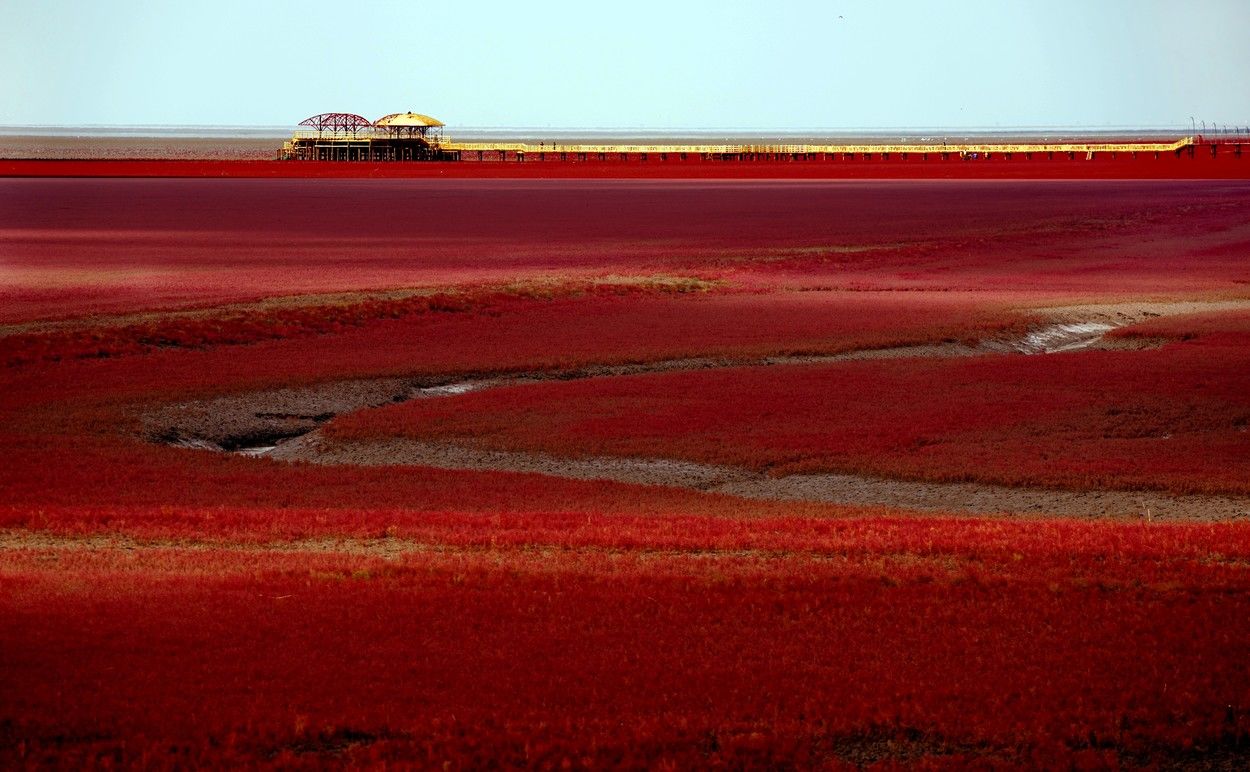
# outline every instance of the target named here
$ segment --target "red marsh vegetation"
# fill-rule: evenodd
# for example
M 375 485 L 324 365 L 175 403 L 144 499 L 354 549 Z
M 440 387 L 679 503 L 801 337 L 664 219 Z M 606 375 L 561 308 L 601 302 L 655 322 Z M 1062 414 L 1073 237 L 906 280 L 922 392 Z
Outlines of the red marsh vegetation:
M 569 519 L 468 518 L 413 545 L 300 543 L 264 550 L 235 546 L 36 544 L 6 553 L 1 706 L 5 765 L 224 763 L 291 765 L 406 763 L 558 765 L 792 765 L 844 767 L 879 762 L 960 768 L 972 764 L 1110 767 L 1239 758 L 1249 729 L 1244 658 L 1236 654 L 1250 632 L 1244 562 L 1249 554 L 1246 528 L 874 520 L 852 522 Z
M 972 517 L 834 502 L 747 499 L 703 489 L 478 468 L 307 463 L 223 452 L 222 434 L 374 443 L 395 438 L 570 456 L 610 454 L 705 461 L 779 476 L 825 468 L 895 478 L 1190 494 L 1248 500 L 1250 184 L 1233 181 L 879 181 L 0 179 L 0 766 L 330 765 L 727 766 L 1243 766 L 1250 743 L 1250 527 L 1196 512 L 1184 523 L 1025 516 L 1008 508 Z M 1061 321 L 1118 327 L 1082 350 L 1025 356 L 1011 346 Z M 530 379 L 463 395 L 423 390 L 510 377 Z

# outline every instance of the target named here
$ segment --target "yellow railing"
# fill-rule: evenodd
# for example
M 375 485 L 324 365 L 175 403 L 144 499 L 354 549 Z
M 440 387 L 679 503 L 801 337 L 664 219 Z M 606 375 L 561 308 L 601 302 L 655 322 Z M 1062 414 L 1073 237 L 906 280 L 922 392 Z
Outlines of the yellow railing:
M 980 153 L 990 154 L 1009 153 L 1040 153 L 1173 152 L 1193 144 L 1192 136 L 1168 143 L 1063 143 L 999 144 L 995 143 L 887 145 L 882 144 L 838 145 L 617 145 L 563 144 L 536 146 L 524 143 L 483 143 L 444 141 L 440 145 L 443 150 L 492 152 L 589 154 L 720 154 L 724 155 L 767 154 L 869 154 Z

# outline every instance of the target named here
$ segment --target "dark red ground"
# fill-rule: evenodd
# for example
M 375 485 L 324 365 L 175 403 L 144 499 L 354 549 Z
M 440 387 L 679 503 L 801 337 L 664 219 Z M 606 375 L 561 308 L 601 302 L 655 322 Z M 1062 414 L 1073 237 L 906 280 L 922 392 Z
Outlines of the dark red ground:
M 508 281 L 522 277 L 654 273 L 720 277 L 762 288 L 958 291 L 1057 296 L 1234 291 L 1250 279 L 1245 260 L 1250 224 L 1241 214 L 1250 198 L 1250 185 L 1241 181 L 863 181 L 325 180 L 31 179 L 0 184 L 0 246 L 7 260 L 0 323 L 92 312 L 117 312 L 299 293 Z
M 301 465 L 157 445 L 141 436 L 137 417 L 147 406 L 261 388 L 398 374 L 438 377 L 700 356 L 758 356 L 976 338 L 1028 323 L 1018 309 L 1068 302 L 1246 298 L 1250 284 L 1250 181 L 254 180 L 250 179 L 0 179 L 3 359 L 0 394 L 0 766 L 326 766 L 355 764 L 705 767 L 858 765 L 1086 767 L 1244 765 L 1250 743 L 1250 527 L 1241 522 L 1172 524 L 942 517 L 892 510 L 742 500 L 703 492 L 484 471 Z M 891 366 L 857 363 L 819 378 L 672 375 L 709 419 L 752 429 L 773 421 L 811 433 L 830 426 L 856 434 L 839 416 L 887 402 L 897 425 L 966 414 L 996 420 L 1006 438 L 1066 453 L 1063 430 L 1080 429 L 1081 455 L 1102 452 L 1106 427 L 1162 433 L 1239 426 L 1246 338 L 1237 316 L 1146 324 L 1144 334 L 1191 338 L 1156 351 L 1059 355 L 1038 366 L 1005 359 L 903 366 L 901 392 L 880 390 Z M 1002 395 L 1047 391 L 1064 411 L 1072 389 L 1110 389 L 1129 379 L 1132 411 L 1104 424 L 1034 421 L 1027 399 L 1003 407 Z M 599 401 L 585 383 L 535 383 L 623 437 L 651 420 L 653 392 Z M 1209 484 L 1245 464 L 1245 442 L 1213 450 L 1199 441 L 1185 447 L 1185 468 Z M 811 419 L 770 409 L 778 378 Z M 436 287 L 439 301 L 359 293 Z M 486 393 L 440 405 L 488 406 L 498 397 Z M 305 294 L 293 307 L 271 298 Z

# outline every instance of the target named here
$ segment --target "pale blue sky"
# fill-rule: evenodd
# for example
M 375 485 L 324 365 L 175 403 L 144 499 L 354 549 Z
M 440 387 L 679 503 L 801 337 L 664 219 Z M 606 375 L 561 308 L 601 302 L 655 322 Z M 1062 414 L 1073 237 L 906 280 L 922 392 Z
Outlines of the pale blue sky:
M 1221 123 L 1250 122 L 1250 0 L 1023 0 L 765 2 L 624 0 L 616 2 L 410 2 L 247 0 L 160 2 L 153 0 L 2 0 L 0 9 L 0 124 L 184 124 L 289 125 L 320 111 L 358 112 L 370 118 L 409 109 L 437 116 L 452 126 L 731 128 L 1180 125 L 1192 115 Z

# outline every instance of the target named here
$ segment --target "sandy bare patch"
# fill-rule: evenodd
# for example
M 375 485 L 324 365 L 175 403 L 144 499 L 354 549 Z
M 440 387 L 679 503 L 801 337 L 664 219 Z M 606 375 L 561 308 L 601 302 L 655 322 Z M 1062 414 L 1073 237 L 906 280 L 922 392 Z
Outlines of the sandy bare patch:
M 845 558 L 841 550 L 781 549 L 776 547 L 652 546 L 592 543 L 582 544 L 532 542 L 522 543 L 451 544 L 399 536 L 368 537 L 328 536 L 288 539 L 250 540 L 203 538 L 138 538 L 121 533 L 89 533 L 67 534 L 27 530 L 0 530 L 0 562 L 6 553 L 38 553 L 41 561 L 53 562 L 60 556 L 84 552 L 95 553 L 107 551 L 134 553 L 163 564 L 158 552 L 195 553 L 229 551 L 238 553 L 347 555 L 396 560 L 412 555 L 458 555 L 475 552 L 523 552 L 527 554 L 630 554 L 698 559 L 723 559 L 784 560 L 800 555 L 805 562 L 825 560 L 842 562 Z M 930 558 L 914 554 L 895 553 L 883 557 L 914 565 Z M 953 560 L 949 555 L 930 559 L 935 567 L 950 567 Z M 126 567 L 133 570 L 145 570 L 143 562 L 135 561 Z
M 157 539 L 136 538 L 122 534 L 81 534 L 67 535 L 25 530 L 1 530 L 0 535 L 0 551 L 39 550 L 71 551 L 78 550 L 93 552 L 105 550 L 130 551 L 149 550 L 210 551 L 229 549 L 242 551 L 343 554 L 392 558 L 414 553 L 453 549 L 440 545 L 433 545 L 412 539 L 331 537 L 268 541 L 215 540 L 211 538 Z
M 43 333 L 90 328 L 115 328 L 159 322 L 242 317 L 274 311 L 359 306 L 369 303 L 392 302 L 436 295 L 465 295 L 469 287 L 455 285 L 266 296 L 258 299 L 199 306 L 148 310 L 119 314 L 92 314 L 59 319 L 46 319 L 0 324 L 0 337 L 25 333 Z M 539 277 L 478 288 L 523 297 L 546 298 L 576 295 L 580 290 L 640 290 L 660 293 L 679 294 L 703 292 L 719 286 L 722 282 L 678 275 L 638 275 L 607 274 L 579 277 L 577 286 L 570 286 L 568 277 Z M 48 270 L 36 269 L 11 280 L 33 287 L 45 286 L 51 280 L 98 284 L 103 280 L 99 270 L 84 271 L 57 269 L 50 274 Z M 114 279 L 117 284 L 133 282 L 136 277 L 133 271 L 116 272 Z M 12 238 L 15 231 L 7 231 L 7 237 Z
M 433 295 L 445 290 L 437 288 L 414 288 L 383 291 L 338 292 L 334 293 L 310 293 L 287 296 L 274 296 L 252 301 L 227 303 L 204 307 L 161 309 L 121 314 L 97 314 L 61 319 L 40 320 L 0 325 L 0 337 L 24 333 L 42 333 L 81 329 L 123 327 L 162 321 L 210 319 L 263 313 L 277 310 L 348 306 L 381 301 L 397 301 Z M 92 274 L 92 280 L 98 282 L 98 275 Z
M 1057 324 L 1101 323 L 1113 328 L 1126 326 L 1159 317 L 1250 309 L 1250 299 L 1231 299 L 1214 301 L 1189 300 L 1185 301 L 1130 301 L 1126 302 L 1081 304 L 1027 309 L 1031 313 L 1042 315 Z

